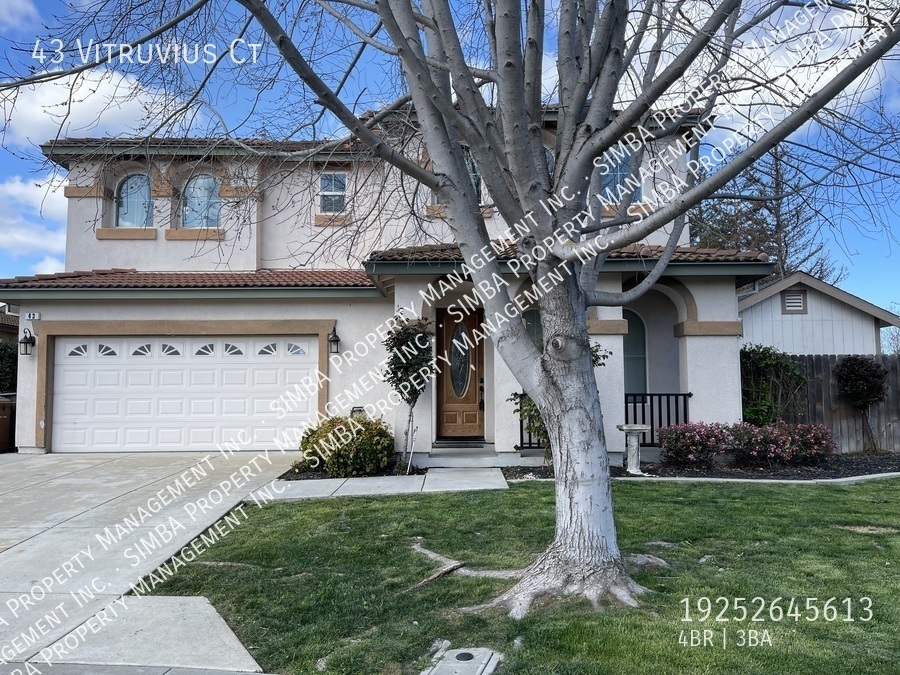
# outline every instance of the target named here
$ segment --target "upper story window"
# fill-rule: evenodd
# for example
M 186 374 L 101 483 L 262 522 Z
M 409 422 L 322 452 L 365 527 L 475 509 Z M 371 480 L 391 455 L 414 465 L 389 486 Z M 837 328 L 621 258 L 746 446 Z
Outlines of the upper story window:
M 142 174 L 131 174 L 120 182 L 116 194 L 116 227 L 129 228 L 140 228 L 153 227 L 153 205 L 150 188 L 151 183 L 149 176 Z
M 634 190 L 631 202 L 635 202 L 641 199 L 642 188 L 639 174 L 632 179 L 631 174 L 633 159 L 633 153 L 628 149 L 623 156 L 610 159 L 607 165 L 611 169 L 602 177 L 601 186 L 601 192 L 606 193 L 608 189 L 613 197 L 619 194 L 624 195 L 627 191 Z
M 478 167 L 469 149 L 465 147 L 464 154 L 464 158 L 475 193 L 477 201 L 480 205 L 482 202 L 482 177 Z
M 220 224 L 222 201 L 219 195 L 219 185 L 216 178 L 208 174 L 200 174 L 190 179 L 185 186 L 182 195 L 182 214 L 181 227 L 186 228 L 218 228 Z
M 320 187 L 319 212 L 323 214 L 334 214 L 341 213 L 345 210 L 346 204 L 346 189 L 347 177 L 346 173 L 323 173 L 320 177 Z

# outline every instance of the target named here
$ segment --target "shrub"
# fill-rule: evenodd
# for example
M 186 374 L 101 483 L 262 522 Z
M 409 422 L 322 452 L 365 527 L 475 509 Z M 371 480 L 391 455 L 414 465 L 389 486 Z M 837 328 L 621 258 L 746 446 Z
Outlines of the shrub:
M 345 478 L 374 475 L 386 469 L 394 459 L 394 443 L 392 433 L 382 418 L 375 419 L 363 416 L 328 418 L 315 427 L 309 428 L 303 435 L 300 443 L 303 459 L 295 463 L 293 468 L 297 471 L 323 470 L 333 477 Z
M 801 392 L 808 382 L 801 370 L 799 364 L 783 352 L 768 346 L 750 344 L 742 347 L 740 354 L 743 417 L 745 421 L 758 425 L 765 425 L 786 417 L 793 417 L 802 402 Z
M 730 439 L 727 426 L 716 423 L 687 423 L 661 428 L 658 432 L 659 445 L 662 452 L 662 461 L 669 464 L 688 467 L 707 468 L 712 464 L 714 457 L 724 454 Z
M 16 392 L 17 380 L 18 345 L 15 343 L 0 341 L 0 393 Z
M 758 426 L 748 423 L 736 424 L 731 427 L 732 449 L 737 464 L 744 466 L 765 466 L 770 467 L 812 465 L 821 464 L 836 447 L 829 429 L 821 425 L 791 424 L 779 422 L 773 424 Z

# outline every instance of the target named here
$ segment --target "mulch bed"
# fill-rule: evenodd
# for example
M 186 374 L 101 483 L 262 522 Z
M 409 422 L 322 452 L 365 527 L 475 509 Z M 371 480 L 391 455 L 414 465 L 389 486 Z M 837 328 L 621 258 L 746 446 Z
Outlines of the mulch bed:
M 646 474 L 660 476 L 757 479 L 781 479 L 804 480 L 828 479 L 885 473 L 900 472 L 900 452 L 896 453 L 874 454 L 834 455 L 822 466 L 769 468 L 765 467 L 755 468 L 716 466 L 708 470 L 680 468 L 656 463 L 642 463 L 641 469 Z M 522 479 L 553 478 L 551 467 L 504 467 L 503 473 L 507 480 Z M 629 477 L 640 480 L 641 476 L 629 476 L 622 467 L 613 466 L 610 473 L 614 477 Z
M 279 477 L 280 480 L 296 481 L 297 480 L 317 480 L 334 478 L 336 477 L 322 471 L 298 472 L 292 469 L 290 469 Z M 374 477 L 407 475 L 405 467 L 401 467 L 397 465 L 392 465 L 379 472 L 371 475 Z M 408 475 L 425 475 L 427 472 L 427 468 L 419 468 L 413 465 Z

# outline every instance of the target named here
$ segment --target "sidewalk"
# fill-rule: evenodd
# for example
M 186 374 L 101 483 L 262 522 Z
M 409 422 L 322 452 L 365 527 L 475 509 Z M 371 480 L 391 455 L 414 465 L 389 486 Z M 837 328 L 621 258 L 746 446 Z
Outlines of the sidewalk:
M 390 476 L 363 478 L 279 481 L 250 495 L 245 501 L 259 503 L 333 497 L 368 496 L 503 489 L 507 489 L 508 485 L 500 468 L 430 468 L 426 475 Z

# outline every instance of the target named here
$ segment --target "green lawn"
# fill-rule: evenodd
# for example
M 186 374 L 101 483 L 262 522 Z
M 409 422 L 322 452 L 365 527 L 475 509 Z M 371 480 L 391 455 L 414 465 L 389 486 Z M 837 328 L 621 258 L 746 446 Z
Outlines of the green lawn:
M 848 487 L 617 482 L 614 488 L 620 543 L 624 552 L 654 552 L 644 542 L 658 540 L 676 543 L 676 548 L 659 553 L 674 566 L 670 572 L 637 578 L 654 591 L 637 610 L 615 608 L 597 615 L 583 602 L 567 601 L 542 606 L 518 623 L 497 612 L 471 616 L 454 610 L 490 599 L 511 582 L 448 576 L 407 594 L 404 590 L 436 571 L 436 565 L 408 548 L 414 537 L 423 536 L 423 546 L 480 567 L 522 567 L 545 546 L 553 532 L 553 492 L 550 483 L 514 484 L 509 491 L 323 500 L 247 508 L 251 519 L 203 556 L 202 561 L 228 561 L 252 566 L 190 565 L 156 591 L 163 595 L 207 595 L 268 673 L 315 673 L 315 661 L 327 656 L 327 673 L 418 673 L 427 662 L 423 657 L 435 639 L 450 639 L 454 647 L 490 646 L 508 655 L 502 673 L 594 674 L 609 673 L 867 674 L 900 672 L 900 533 L 900 481 L 888 481 Z M 875 618 L 868 622 L 769 620 L 759 623 L 682 623 L 682 597 L 792 598 L 870 597 Z M 681 629 L 726 627 L 729 632 L 729 646 L 693 647 L 679 645 Z M 737 647 L 738 629 L 769 630 L 773 646 Z M 884 528 L 877 533 L 859 533 L 845 527 Z M 705 554 L 713 557 L 705 565 L 697 562 Z

